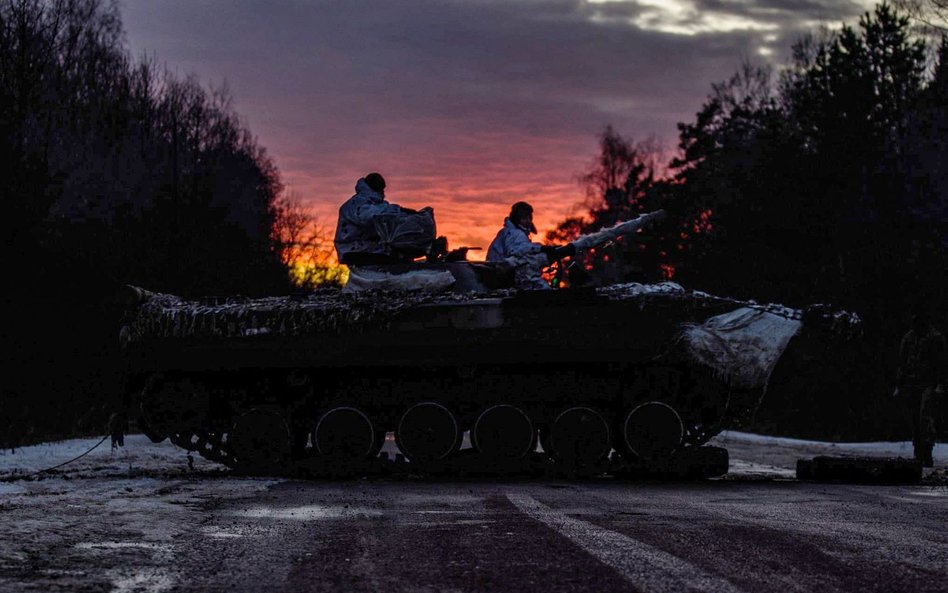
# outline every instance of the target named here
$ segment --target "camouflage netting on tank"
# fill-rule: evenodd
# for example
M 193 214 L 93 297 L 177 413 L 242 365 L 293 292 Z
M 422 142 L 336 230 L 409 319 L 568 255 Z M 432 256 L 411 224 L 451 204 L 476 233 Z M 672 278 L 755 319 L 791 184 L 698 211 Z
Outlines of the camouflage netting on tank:
M 183 337 L 238 338 L 268 335 L 295 336 L 323 332 L 357 331 L 361 328 L 384 326 L 402 312 L 423 304 L 513 296 L 514 290 L 502 290 L 484 294 L 367 291 L 348 293 L 335 289 L 325 289 L 304 297 L 233 298 L 196 301 L 189 301 L 176 296 L 133 289 L 139 297 L 140 304 L 135 314 L 123 329 L 122 340 L 125 344 L 153 338 Z M 633 283 L 617 285 L 598 289 L 598 294 L 614 301 L 636 301 L 643 307 L 653 303 L 674 302 L 682 306 L 702 309 L 714 304 L 720 304 L 750 307 L 789 319 L 802 320 L 805 312 L 777 305 L 761 305 L 713 296 L 702 292 L 687 290 L 675 283 L 666 282 L 649 285 Z M 834 323 L 843 323 L 838 316 Z
M 191 301 L 173 295 L 148 292 L 137 288 L 142 303 L 123 331 L 122 339 L 125 344 L 152 338 L 210 337 L 233 338 L 269 335 L 295 336 L 321 332 L 351 331 L 363 327 L 384 325 L 402 312 L 423 304 L 437 302 L 453 302 L 478 298 L 498 298 L 512 295 L 514 290 L 503 290 L 477 295 L 450 293 L 369 291 L 345 292 L 334 289 L 321 290 L 305 297 L 272 297 L 253 299 L 234 297 L 223 299 Z M 695 299 L 692 293 L 673 283 L 655 285 L 625 284 L 599 290 L 602 295 L 614 300 L 638 299 L 644 303 L 652 299 Z
M 122 342 L 126 344 L 153 338 L 184 337 L 235 338 L 269 335 L 294 336 L 323 332 L 351 331 L 370 326 L 375 327 L 386 324 L 402 312 L 425 303 L 464 300 L 472 297 L 465 295 L 418 293 L 397 293 L 372 291 L 348 293 L 335 289 L 325 289 L 304 297 L 270 297 L 257 299 L 229 298 L 220 302 L 190 301 L 173 295 L 143 292 L 143 301 L 132 319 L 122 330 Z
M 803 311 L 776 304 L 758 304 L 753 301 L 745 301 L 712 295 L 704 292 L 686 289 L 674 282 L 663 282 L 655 284 L 644 284 L 634 283 L 620 284 L 602 288 L 598 290 L 599 294 L 618 301 L 635 300 L 645 304 L 651 301 L 675 301 L 684 305 L 691 304 L 697 307 L 705 307 L 712 304 L 727 305 L 733 305 L 737 307 L 748 307 L 789 319 L 800 320 L 804 315 Z
M 691 303 L 697 306 L 716 304 L 724 306 L 745 307 L 758 311 L 769 313 L 791 320 L 801 321 L 807 326 L 827 331 L 841 338 L 850 338 L 858 335 L 862 327 L 862 320 L 858 314 L 823 304 L 810 305 L 803 309 L 797 309 L 774 303 L 762 304 L 752 300 L 743 300 L 713 295 L 700 291 L 686 289 L 672 281 L 653 284 L 645 284 L 631 283 L 615 285 L 598 289 L 598 293 L 608 297 L 612 300 L 637 300 L 644 304 L 656 300 L 674 300 L 684 304 Z

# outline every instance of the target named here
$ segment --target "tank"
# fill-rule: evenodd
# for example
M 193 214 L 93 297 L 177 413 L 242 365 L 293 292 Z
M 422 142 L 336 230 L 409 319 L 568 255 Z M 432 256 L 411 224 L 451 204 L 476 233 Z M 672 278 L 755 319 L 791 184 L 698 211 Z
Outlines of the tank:
M 824 335 L 848 332 L 859 323 L 856 317 L 817 306 L 805 311 L 720 298 L 671 283 L 549 290 L 500 289 L 506 271 L 487 264 L 459 263 L 365 270 L 349 290 L 324 290 L 296 297 L 185 299 L 129 287 L 135 304 L 121 333 L 126 371 L 126 408 L 153 441 L 169 438 L 183 448 L 238 469 L 260 473 L 308 472 L 311 476 L 395 471 L 460 474 L 524 471 L 575 475 L 665 472 L 718 475 L 727 471 L 726 451 L 705 446 L 714 435 L 756 410 L 769 376 L 789 343 L 808 331 Z M 437 275 L 451 277 L 450 287 L 413 292 L 379 284 L 405 274 L 424 277 L 422 284 L 431 288 Z M 387 437 L 394 441 L 398 454 L 380 453 Z

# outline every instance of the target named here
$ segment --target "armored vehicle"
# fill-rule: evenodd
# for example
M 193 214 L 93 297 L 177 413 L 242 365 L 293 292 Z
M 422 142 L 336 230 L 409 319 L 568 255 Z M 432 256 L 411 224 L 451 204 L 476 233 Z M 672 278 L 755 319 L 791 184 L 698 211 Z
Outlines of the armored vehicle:
M 587 474 L 703 466 L 704 476 L 727 472 L 727 452 L 703 446 L 729 423 L 753 411 L 761 400 L 768 378 L 789 343 L 807 339 L 807 333 L 852 327 L 856 318 L 814 307 L 805 311 L 720 298 L 671 283 L 551 290 L 503 289 L 505 269 L 483 263 L 459 262 L 424 265 L 407 264 L 399 270 L 356 270 L 348 290 L 324 290 L 298 297 L 204 299 L 196 302 L 130 287 L 137 305 L 122 331 L 127 373 L 127 405 L 153 440 L 169 438 L 179 446 L 233 467 L 268 473 L 303 467 L 318 475 L 403 468 L 415 472 L 486 472 L 538 467 L 557 472 Z M 427 290 L 403 291 L 387 285 L 398 275 Z M 395 459 L 379 453 L 388 434 L 400 452 Z

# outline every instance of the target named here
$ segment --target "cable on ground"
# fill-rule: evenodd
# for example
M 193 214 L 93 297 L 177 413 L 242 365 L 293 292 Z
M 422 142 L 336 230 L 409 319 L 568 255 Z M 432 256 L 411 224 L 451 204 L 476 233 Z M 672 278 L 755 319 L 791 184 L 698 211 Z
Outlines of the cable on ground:
M 15 475 L 4 477 L 0 481 L 10 481 L 30 478 L 32 477 L 58 469 L 74 462 L 84 457 L 96 449 L 110 437 L 110 435 L 106 435 L 99 441 L 89 449 L 77 456 L 69 460 L 54 466 L 23 475 Z

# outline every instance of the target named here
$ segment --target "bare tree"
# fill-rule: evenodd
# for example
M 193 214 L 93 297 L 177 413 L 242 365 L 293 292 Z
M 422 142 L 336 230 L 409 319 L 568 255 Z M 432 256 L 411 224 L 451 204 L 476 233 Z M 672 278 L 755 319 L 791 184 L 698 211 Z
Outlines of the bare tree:
M 647 170 L 649 175 L 653 175 L 658 165 L 657 155 L 661 153 L 659 143 L 654 137 L 636 143 L 632 139 L 622 137 L 610 124 L 601 133 L 599 139 L 600 151 L 588 170 L 579 177 L 578 181 L 585 190 L 588 198 L 595 202 L 603 199 L 610 191 L 625 190 L 631 175 L 634 176 L 639 169 Z
M 895 0 L 894 4 L 899 9 L 909 14 L 912 18 L 921 23 L 927 28 L 936 32 L 944 33 L 948 31 L 948 0 Z
M 276 201 L 273 231 L 274 241 L 279 247 L 281 260 L 289 271 L 293 283 L 299 287 L 311 289 L 344 284 L 346 277 L 346 270 L 337 263 L 329 231 L 305 205 L 299 195 L 294 193 L 285 193 Z

